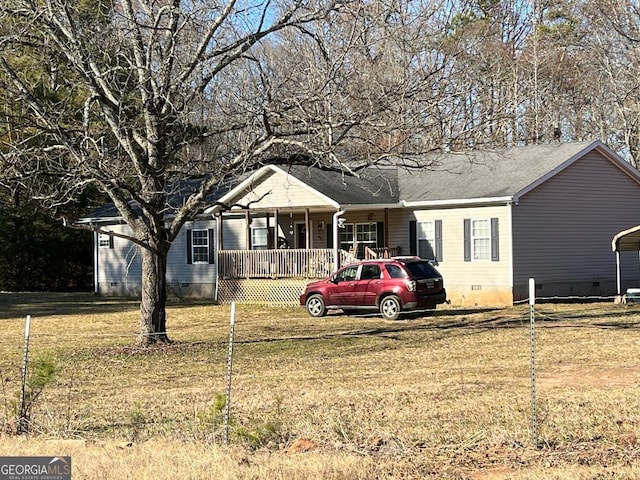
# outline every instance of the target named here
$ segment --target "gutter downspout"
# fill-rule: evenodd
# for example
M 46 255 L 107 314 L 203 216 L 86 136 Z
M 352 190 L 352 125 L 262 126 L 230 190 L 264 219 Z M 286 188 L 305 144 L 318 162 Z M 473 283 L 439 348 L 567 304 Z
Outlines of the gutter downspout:
M 346 212 L 343 210 L 339 210 L 333 214 L 332 230 L 333 240 L 333 249 L 334 263 L 334 267 L 333 272 L 337 271 L 340 266 L 339 251 L 339 238 L 338 231 L 339 227 L 338 222 L 338 217 L 342 216 Z

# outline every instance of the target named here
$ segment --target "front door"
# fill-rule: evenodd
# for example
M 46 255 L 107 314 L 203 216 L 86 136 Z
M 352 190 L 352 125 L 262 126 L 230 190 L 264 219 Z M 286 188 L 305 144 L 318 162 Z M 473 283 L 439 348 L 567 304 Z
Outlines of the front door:
M 301 249 L 307 249 L 306 242 L 306 227 L 305 223 L 296 223 L 296 248 Z

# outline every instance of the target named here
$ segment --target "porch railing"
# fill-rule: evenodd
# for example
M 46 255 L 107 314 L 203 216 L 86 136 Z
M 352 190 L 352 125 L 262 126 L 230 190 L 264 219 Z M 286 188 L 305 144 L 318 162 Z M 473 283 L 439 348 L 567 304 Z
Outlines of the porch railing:
M 219 274 L 221 278 L 323 278 L 330 275 L 334 270 L 333 249 L 270 249 L 266 250 L 221 250 L 218 255 L 219 267 Z M 378 258 L 389 258 L 400 254 L 400 247 L 383 247 L 379 248 L 366 248 L 364 252 L 365 259 Z M 339 250 L 340 264 L 342 266 L 358 260 L 352 251 Z
M 384 258 L 389 258 L 401 255 L 401 247 L 382 247 L 372 248 L 366 247 L 364 252 L 365 254 L 365 259 Z
M 289 278 L 293 277 L 314 278 L 323 278 L 331 274 L 334 270 L 333 249 L 269 249 L 267 250 L 221 250 L 218 255 L 219 267 L 219 275 L 223 278 Z M 341 252 L 341 264 L 348 260 L 348 252 Z

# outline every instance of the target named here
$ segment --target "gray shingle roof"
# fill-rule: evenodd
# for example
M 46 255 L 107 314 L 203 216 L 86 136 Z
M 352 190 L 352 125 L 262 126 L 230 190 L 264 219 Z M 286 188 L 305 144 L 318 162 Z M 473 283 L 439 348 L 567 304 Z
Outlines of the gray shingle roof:
M 281 168 L 286 172 L 342 205 L 393 204 L 399 202 L 397 174 L 396 169 L 382 169 L 372 168 L 363 173 L 359 178 L 339 172 L 326 170 L 315 167 L 310 167 L 299 165 L 294 165 Z
M 203 179 L 191 179 L 173 183 L 168 186 L 168 191 L 172 193 L 167 194 L 167 208 L 166 213 L 173 214 L 178 207 L 193 193 L 197 190 Z M 113 203 L 108 203 L 97 208 L 79 219 L 77 223 L 87 223 L 91 221 L 112 219 L 116 219 L 120 217 L 120 213 Z M 237 184 L 240 180 L 234 180 L 221 183 L 218 188 L 207 197 L 208 202 L 213 203 L 220 199 L 226 193 Z M 137 201 L 129 200 L 129 204 L 137 214 L 141 214 L 141 208 Z
M 598 142 L 582 142 L 499 149 L 489 149 L 459 153 L 438 154 L 423 158 L 423 162 L 432 165 L 422 170 L 371 167 L 358 178 L 345 173 L 301 165 L 280 166 L 281 169 L 342 206 L 395 205 L 401 202 L 440 202 L 512 197 L 560 168 L 590 146 L 603 145 Z M 91 214 L 91 218 L 103 218 L 119 215 L 112 205 L 106 205 Z M 240 182 L 241 178 L 216 192 L 207 200 L 214 202 Z M 178 203 L 191 191 L 188 187 L 172 198 L 172 204 Z
M 433 168 L 417 172 L 404 170 L 398 172 L 401 199 L 408 202 L 419 201 L 425 202 L 432 201 L 462 200 L 513 196 L 551 172 L 593 143 L 591 142 L 572 143 L 498 149 L 445 154 L 428 158 L 434 164 Z

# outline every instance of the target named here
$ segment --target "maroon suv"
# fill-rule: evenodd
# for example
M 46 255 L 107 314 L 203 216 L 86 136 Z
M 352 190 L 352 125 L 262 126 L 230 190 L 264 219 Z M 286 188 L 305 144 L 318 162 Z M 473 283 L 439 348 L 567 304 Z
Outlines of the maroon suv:
M 396 257 L 391 259 L 367 260 L 345 266 L 326 279 L 308 284 L 300 298 L 300 305 L 305 306 L 308 313 L 314 317 L 324 316 L 328 309 L 357 310 L 379 310 L 385 319 L 396 320 L 402 310 L 431 309 L 446 301 L 446 292 L 441 274 L 429 261 L 416 257 Z

